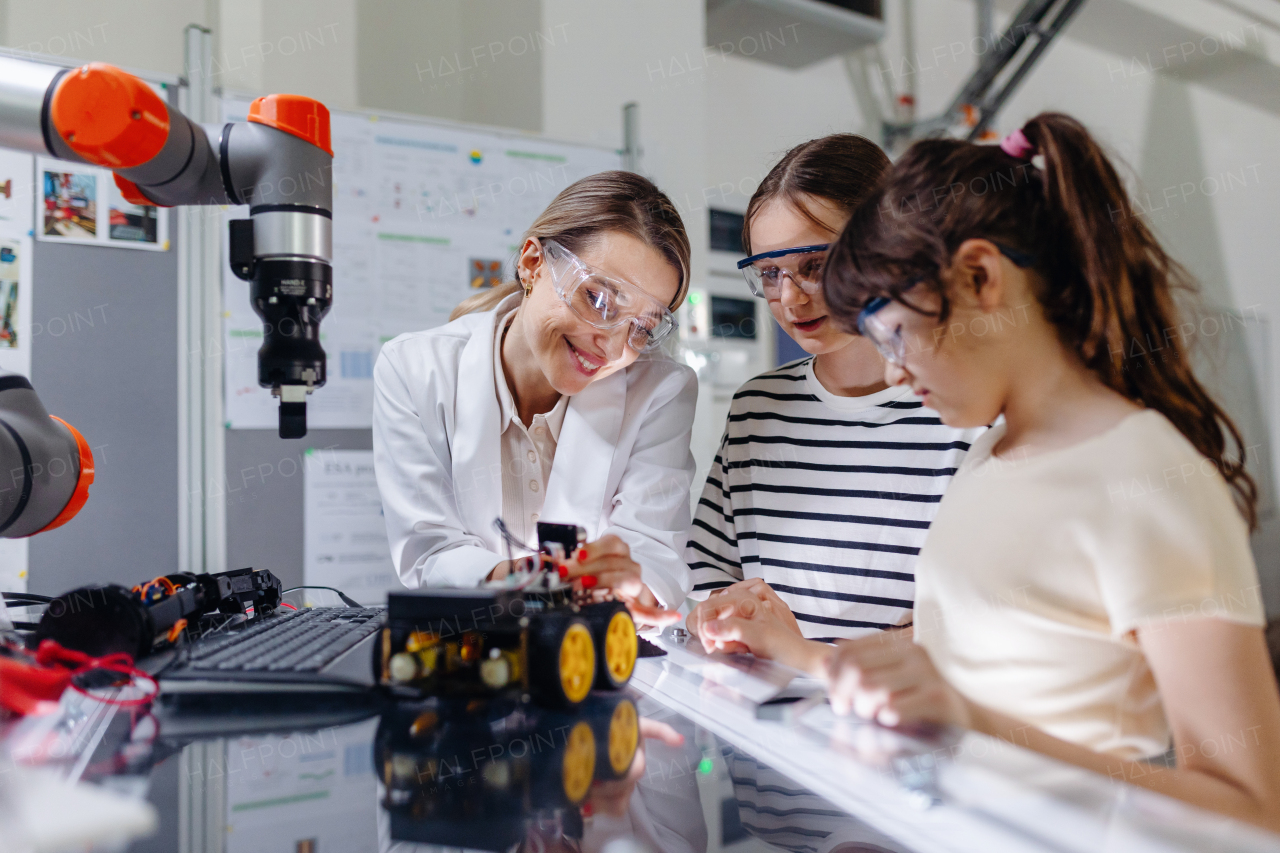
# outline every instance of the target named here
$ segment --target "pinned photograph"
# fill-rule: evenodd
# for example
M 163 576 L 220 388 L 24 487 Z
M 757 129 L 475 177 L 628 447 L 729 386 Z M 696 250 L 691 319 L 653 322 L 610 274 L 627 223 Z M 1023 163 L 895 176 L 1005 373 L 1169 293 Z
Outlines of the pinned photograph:
M 168 248 L 167 224 L 169 219 L 157 206 L 138 204 L 125 199 L 118 185 L 109 176 L 105 181 L 109 200 L 107 230 L 108 243 L 116 247 L 164 250 Z
M 111 186 L 109 190 L 111 196 L 108 217 L 110 239 L 123 241 L 157 243 L 158 225 L 157 207 L 149 205 L 137 205 L 123 199 L 117 187 Z
M 19 345 L 18 314 L 19 282 L 15 280 L 6 280 L 0 279 L 0 348 L 16 349 Z
M 31 269 L 30 236 L 0 239 L 0 370 L 29 375 L 32 325 L 31 316 Z
M 469 263 L 469 284 L 471 288 L 476 289 L 495 287 L 499 286 L 503 283 L 502 268 L 502 260 L 492 258 L 478 258 L 472 257 Z
M 42 197 L 40 229 L 42 236 L 80 242 L 98 242 L 98 210 L 97 175 L 91 172 L 84 172 L 43 169 L 42 174 Z

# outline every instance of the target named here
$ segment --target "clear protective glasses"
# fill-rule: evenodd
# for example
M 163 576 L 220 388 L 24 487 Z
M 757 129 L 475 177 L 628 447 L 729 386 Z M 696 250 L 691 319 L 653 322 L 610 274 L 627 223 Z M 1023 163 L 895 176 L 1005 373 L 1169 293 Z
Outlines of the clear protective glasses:
M 631 282 L 603 274 L 584 262 L 554 240 L 544 239 L 541 244 L 557 294 L 579 317 L 595 328 L 602 330 L 611 330 L 628 326 L 627 345 L 637 352 L 645 352 L 656 348 L 676 327 L 677 323 L 668 307 Z
M 903 367 L 906 349 L 901 326 L 892 329 L 875 314 L 889 304 L 891 300 L 885 297 L 876 297 L 866 303 L 857 318 L 857 327 L 859 334 L 869 339 L 883 358 L 895 367 Z
M 868 301 L 858 315 L 856 324 L 859 334 L 870 339 L 882 357 L 891 364 L 900 368 L 905 365 L 906 345 L 901 325 L 892 328 L 876 314 L 893 300 L 886 297 L 877 297 Z M 1017 266 L 1023 268 L 1029 268 L 1035 266 L 1035 257 L 1027 253 L 995 243 L 997 250 Z M 914 281 L 906 289 L 913 288 L 918 281 Z
M 781 249 L 749 256 L 737 263 L 754 295 L 767 300 L 780 299 L 784 277 L 789 277 L 796 286 L 811 297 L 821 291 L 823 270 L 828 244 L 811 245 Z

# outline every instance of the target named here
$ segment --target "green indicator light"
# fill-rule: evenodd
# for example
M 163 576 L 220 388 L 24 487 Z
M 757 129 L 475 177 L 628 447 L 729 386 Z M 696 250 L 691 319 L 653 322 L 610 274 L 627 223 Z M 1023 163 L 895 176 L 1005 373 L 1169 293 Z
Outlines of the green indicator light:
M 697 771 L 702 774 L 707 775 L 711 773 L 713 769 L 713 761 L 709 758 L 704 758 L 698 763 Z
M 702 297 L 700 293 L 696 292 L 691 292 L 688 297 L 689 304 L 694 305 L 698 304 L 702 301 Z

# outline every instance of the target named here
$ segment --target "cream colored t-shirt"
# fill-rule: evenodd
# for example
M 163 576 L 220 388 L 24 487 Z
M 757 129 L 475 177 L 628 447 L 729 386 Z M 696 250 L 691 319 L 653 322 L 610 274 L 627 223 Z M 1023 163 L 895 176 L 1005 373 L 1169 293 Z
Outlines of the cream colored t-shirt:
M 915 637 L 947 680 L 972 701 L 1024 721 L 1062 739 L 1128 758 L 1160 754 L 1170 746 L 1170 732 L 1153 676 L 1132 632 L 1154 630 L 1194 618 L 1209 617 L 1262 626 L 1264 614 L 1245 524 L 1220 473 L 1160 413 L 1148 409 L 1130 416 L 1105 433 L 1070 447 L 1030 456 L 993 457 L 990 452 L 1006 431 L 1001 423 L 976 441 L 948 488 L 916 566 Z

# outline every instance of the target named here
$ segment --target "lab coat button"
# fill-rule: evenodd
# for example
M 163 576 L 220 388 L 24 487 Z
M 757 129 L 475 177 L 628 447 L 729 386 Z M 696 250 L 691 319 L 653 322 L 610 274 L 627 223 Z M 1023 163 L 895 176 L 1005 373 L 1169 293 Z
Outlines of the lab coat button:
M 535 480 L 529 480 L 529 487 L 531 491 L 536 492 L 539 490 L 539 483 Z
M 530 462 L 536 461 L 537 457 L 536 453 L 533 451 L 528 451 L 527 456 Z

